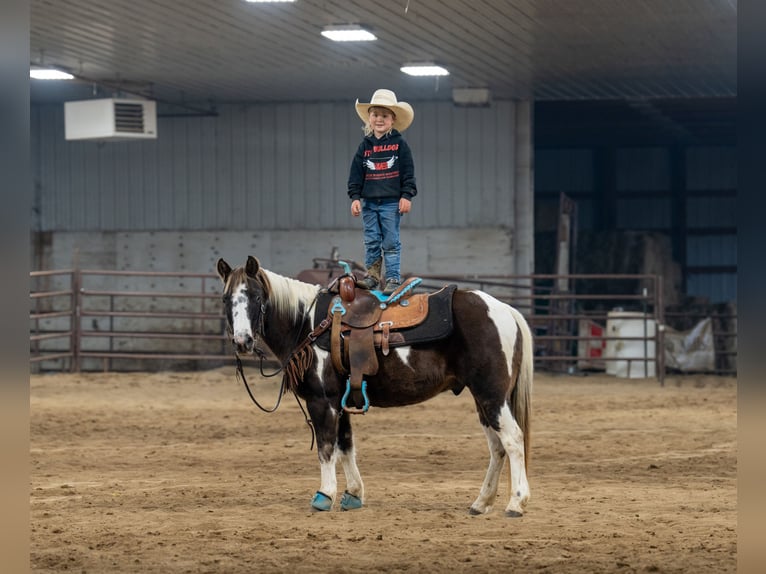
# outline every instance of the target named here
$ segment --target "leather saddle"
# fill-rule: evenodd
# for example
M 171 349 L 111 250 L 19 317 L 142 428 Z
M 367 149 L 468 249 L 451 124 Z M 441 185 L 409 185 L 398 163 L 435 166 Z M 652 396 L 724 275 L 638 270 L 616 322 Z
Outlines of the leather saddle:
M 330 351 L 333 366 L 338 373 L 348 374 L 347 390 L 343 403 L 344 410 L 351 413 L 364 413 L 368 407 L 364 375 L 375 375 L 378 371 L 378 349 L 385 357 L 393 347 L 438 340 L 447 336 L 452 332 L 452 296 L 457 286 L 449 285 L 433 293 L 414 293 L 413 289 L 421 281 L 416 278 L 409 278 L 389 297 L 355 287 L 355 278 L 349 274 L 337 280 L 337 290 L 331 288 L 318 299 L 317 309 L 327 308 L 327 315 L 316 314 L 316 324 L 325 318 L 331 321 L 330 331 L 317 338 L 316 342 L 319 347 Z M 356 404 L 355 408 L 346 406 L 345 400 L 349 395 Z

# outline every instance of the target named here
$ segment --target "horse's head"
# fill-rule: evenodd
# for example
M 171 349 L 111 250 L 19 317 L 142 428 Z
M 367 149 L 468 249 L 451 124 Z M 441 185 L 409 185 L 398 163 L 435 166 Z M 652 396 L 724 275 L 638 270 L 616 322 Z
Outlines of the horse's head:
M 217 263 L 217 272 L 223 283 L 223 302 L 228 331 L 235 349 L 239 353 L 262 354 L 262 350 L 257 347 L 256 342 L 258 335 L 263 336 L 263 322 L 268 296 L 258 260 L 249 255 L 245 265 L 232 269 L 226 261 L 219 259 Z

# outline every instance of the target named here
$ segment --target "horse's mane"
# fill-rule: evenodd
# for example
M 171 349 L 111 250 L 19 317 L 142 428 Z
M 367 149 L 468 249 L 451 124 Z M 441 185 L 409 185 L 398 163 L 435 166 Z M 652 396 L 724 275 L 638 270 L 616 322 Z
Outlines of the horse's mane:
M 320 287 L 316 285 L 312 285 L 301 281 L 283 276 L 265 269 L 261 268 L 258 274 L 262 278 L 262 282 L 276 313 L 296 321 L 303 315 L 314 300 Z

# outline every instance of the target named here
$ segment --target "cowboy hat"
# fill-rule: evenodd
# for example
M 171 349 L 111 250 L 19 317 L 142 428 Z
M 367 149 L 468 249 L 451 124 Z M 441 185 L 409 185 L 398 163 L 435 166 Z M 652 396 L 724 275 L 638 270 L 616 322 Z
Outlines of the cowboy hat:
M 355 106 L 357 113 L 365 124 L 369 121 L 369 108 L 374 106 L 387 108 L 395 114 L 393 128 L 401 132 L 407 129 L 413 121 L 414 115 L 414 111 L 412 107 L 409 103 L 402 101 L 397 101 L 396 95 L 393 91 L 385 89 L 379 89 L 374 92 L 369 103 L 360 103 L 357 98 Z

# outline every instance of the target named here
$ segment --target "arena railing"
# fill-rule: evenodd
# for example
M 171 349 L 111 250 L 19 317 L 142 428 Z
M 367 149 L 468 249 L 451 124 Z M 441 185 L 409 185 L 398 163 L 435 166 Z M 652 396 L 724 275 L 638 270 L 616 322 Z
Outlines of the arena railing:
M 30 359 L 38 371 L 47 370 L 146 370 L 191 368 L 202 362 L 226 364 L 234 359 L 224 337 L 224 326 L 220 303 L 220 281 L 217 276 L 205 273 L 94 270 L 76 269 L 31 272 Z
M 663 348 L 663 329 L 662 276 L 646 274 L 576 274 L 484 275 L 442 275 L 423 275 L 425 286 L 430 287 L 446 282 L 456 283 L 463 288 L 475 288 L 489 293 L 522 311 L 534 334 L 536 367 L 569 374 L 604 370 L 608 372 L 619 365 L 628 373 L 640 372 L 647 376 L 656 377 L 663 385 L 665 372 L 664 354 L 656 351 Z M 635 318 L 632 322 L 643 327 L 639 334 L 609 334 L 606 327 L 614 317 L 613 313 L 626 313 Z M 618 345 L 633 345 L 632 352 L 608 355 L 606 351 Z M 599 327 L 599 332 L 592 335 L 586 326 Z
M 225 326 L 220 303 L 220 281 L 216 275 L 207 273 L 95 270 L 75 269 L 37 271 L 30 273 L 30 361 L 35 371 L 128 370 L 169 370 L 233 364 L 233 355 L 225 335 Z M 661 276 L 655 275 L 477 275 L 431 275 L 419 275 L 424 280 L 419 288 L 438 288 L 447 283 L 483 290 L 516 307 L 526 316 L 535 336 L 535 361 L 537 368 L 573 374 L 595 370 L 609 370 L 608 365 L 627 361 L 629 370 L 639 363 L 642 372 L 663 382 L 666 370 L 663 351 L 665 319 Z M 613 313 L 622 311 L 644 318 L 645 328 L 640 334 L 610 334 L 605 331 Z M 637 344 L 645 350 L 636 356 L 604 356 L 605 345 Z M 716 369 L 719 374 L 732 374 L 724 369 Z M 721 352 L 736 355 L 736 349 Z M 593 326 L 595 333 L 582 326 Z
M 58 364 L 66 360 L 73 365 L 76 352 L 77 337 L 75 331 L 76 288 L 73 281 L 75 272 L 72 268 L 53 271 L 36 271 L 30 273 L 30 303 L 30 362 L 34 365 L 45 361 Z

